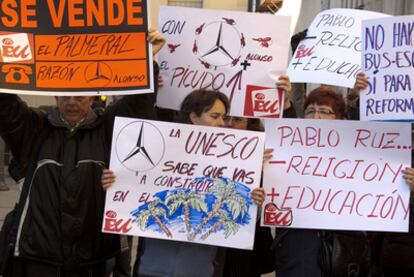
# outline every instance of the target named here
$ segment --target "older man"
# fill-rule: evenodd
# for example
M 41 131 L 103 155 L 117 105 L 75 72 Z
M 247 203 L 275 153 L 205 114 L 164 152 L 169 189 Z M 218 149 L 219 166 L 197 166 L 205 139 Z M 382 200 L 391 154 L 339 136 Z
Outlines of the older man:
M 91 110 L 93 98 L 80 96 L 56 97 L 56 106 L 49 115 L 30 108 L 15 95 L 9 94 L 0 94 L 0 134 L 10 146 L 14 157 L 22 167 L 26 180 L 27 197 L 20 200 L 20 220 L 18 226 L 15 254 L 21 262 L 21 274 L 26 277 L 73 276 L 104 276 L 106 259 L 115 256 L 119 251 L 119 238 L 115 235 L 103 234 L 101 230 L 105 195 L 100 181 L 103 168 L 108 166 L 113 124 L 115 115 L 146 118 L 146 104 L 141 95 L 127 96 L 105 110 Z M 164 38 L 155 30 L 150 30 L 149 37 L 153 45 L 154 53 L 158 52 L 165 42 Z

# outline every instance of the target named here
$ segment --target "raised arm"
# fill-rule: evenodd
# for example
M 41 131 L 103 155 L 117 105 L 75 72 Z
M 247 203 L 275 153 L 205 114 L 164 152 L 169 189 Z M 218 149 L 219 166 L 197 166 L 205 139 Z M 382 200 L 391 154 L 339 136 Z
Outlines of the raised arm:
M 31 147 L 41 131 L 44 127 L 46 120 L 46 114 L 37 109 L 29 108 L 26 103 L 21 100 L 16 94 L 4 94 L 0 93 L 0 135 L 11 149 L 14 157 L 18 163 L 24 167 L 26 164 L 31 152 Z
M 105 124 L 107 125 L 108 137 L 110 139 L 112 132 L 112 128 L 114 117 L 117 116 L 130 117 L 146 119 L 154 119 L 154 107 L 156 99 L 156 93 L 158 89 L 158 84 L 159 69 L 158 64 L 154 61 L 154 68 L 153 68 L 155 84 L 154 88 L 155 92 L 153 93 L 131 95 L 127 95 L 110 107 L 109 107 L 105 113 Z M 163 47 L 165 43 L 165 39 L 156 29 L 152 28 L 149 31 L 148 39 L 152 46 L 153 51 L 153 55 L 157 54 L 162 47 Z

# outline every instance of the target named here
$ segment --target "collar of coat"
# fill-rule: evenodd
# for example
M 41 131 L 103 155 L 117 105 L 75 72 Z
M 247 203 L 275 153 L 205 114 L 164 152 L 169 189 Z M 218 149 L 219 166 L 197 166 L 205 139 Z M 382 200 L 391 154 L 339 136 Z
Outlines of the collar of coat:
M 90 108 L 86 116 L 73 127 L 68 124 L 61 116 L 59 111 L 57 107 L 54 107 L 48 116 L 48 119 L 51 124 L 56 127 L 60 127 L 68 129 L 70 132 L 74 132 L 79 129 L 87 129 L 94 128 L 101 121 L 99 120 L 100 116 L 99 116 L 103 111 L 101 108 L 93 110 L 91 109 Z

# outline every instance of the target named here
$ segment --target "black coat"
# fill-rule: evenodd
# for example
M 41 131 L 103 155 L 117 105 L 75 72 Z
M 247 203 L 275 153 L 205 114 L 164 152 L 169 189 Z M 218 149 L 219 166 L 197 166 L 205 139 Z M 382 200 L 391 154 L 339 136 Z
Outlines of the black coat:
M 147 98 L 154 96 L 138 95 L 125 97 L 105 111 L 90 111 L 84 122 L 72 130 L 61 120 L 57 108 L 47 115 L 36 109 L 30 108 L 15 95 L 9 94 L 0 94 L 0 134 L 10 147 L 14 157 L 22 168 L 22 172 L 26 177 L 25 186 L 29 188 L 28 198 L 20 200 L 24 207 L 19 225 L 15 250 L 15 255 L 24 258 L 49 263 L 69 270 L 103 261 L 119 252 L 119 239 L 117 235 L 105 234 L 101 232 L 103 216 L 105 193 L 102 188 L 101 181 L 102 169 L 108 166 L 114 115 L 145 118 L 152 117 L 146 113 L 148 107 Z M 27 176 L 28 168 L 34 168 L 33 173 Z

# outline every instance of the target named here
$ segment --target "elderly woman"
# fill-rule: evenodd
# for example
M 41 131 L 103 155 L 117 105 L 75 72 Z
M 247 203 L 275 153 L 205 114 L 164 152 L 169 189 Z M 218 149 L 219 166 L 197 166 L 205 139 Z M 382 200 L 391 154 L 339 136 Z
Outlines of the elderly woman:
M 318 255 L 321 245 L 319 230 L 286 228 L 277 228 L 275 240 L 272 247 L 276 247 L 276 277 L 318 277 L 323 275 L 319 266 Z M 329 86 L 322 86 L 310 92 L 304 104 L 304 119 L 340 120 L 345 118 L 345 102 L 342 96 L 333 91 Z
M 279 277 L 308 277 L 329 276 L 321 270 L 319 261 L 318 260 L 321 243 L 319 236 L 320 231 L 316 230 L 300 229 L 290 229 L 278 228 L 276 234 L 274 245 L 276 248 L 276 275 Z M 414 276 L 414 219 L 413 212 L 410 213 L 410 234 L 386 234 L 384 244 L 382 255 L 385 276 Z M 304 105 L 304 117 L 308 119 L 337 120 L 341 120 L 346 118 L 346 107 L 345 102 L 342 96 L 336 93 L 329 86 L 322 86 L 312 91 L 308 96 Z M 354 88 L 347 97 L 347 100 L 355 101 L 358 98 L 360 91 L 368 86 L 368 81 L 364 74 L 359 73 Z M 413 191 L 414 188 L 414 169 L 410 168 L 406 168 L 403 172 L 403 176 Z M 358 276 L 364 276 L 361 271 Z M 412 202 L 411 209 L 414 206 Z

